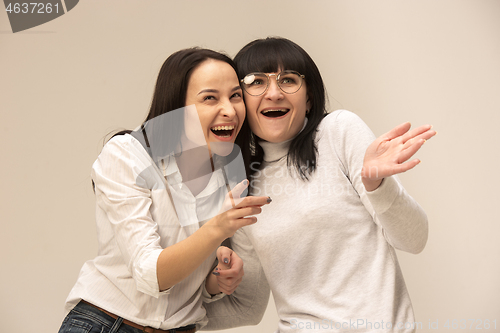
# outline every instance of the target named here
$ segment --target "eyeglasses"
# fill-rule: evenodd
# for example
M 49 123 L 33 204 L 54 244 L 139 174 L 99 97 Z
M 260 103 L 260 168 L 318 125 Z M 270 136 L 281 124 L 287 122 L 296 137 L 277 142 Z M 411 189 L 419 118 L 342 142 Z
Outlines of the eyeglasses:
M 278 87 L 284 92 L 288 94 L 292 94 L 298 91 L 301 87 L 305 78 L 305 76 L 295 71 L 290 70 L 286 70 L 276 74 L 267 74 L 259 72 L 251 73 L 245 76 L 241 81 L 244 90 L 249 94 L 253 96 L 260 96 L 266 92 L 270 84 L 270 77 L 275 75 Z

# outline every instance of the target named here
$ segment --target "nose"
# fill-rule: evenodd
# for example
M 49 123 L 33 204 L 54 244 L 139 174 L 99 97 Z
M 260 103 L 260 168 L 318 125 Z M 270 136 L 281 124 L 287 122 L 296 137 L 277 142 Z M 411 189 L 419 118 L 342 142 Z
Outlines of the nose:
M 265 98 L 272 100 L 279 100 L 283 98 L 283 93 L 279 87 L 276 78 L 276 74 L 273 74 L 269 75 L 269 86 L 265 93 Z
M 236 111 L 233 104 L 232 104 L 230 100 L 228 100 L 221 103 L 221 106 L 219 112 L 224 118 L 228 118 L 231 119 L 235 117 L 236 113 Z

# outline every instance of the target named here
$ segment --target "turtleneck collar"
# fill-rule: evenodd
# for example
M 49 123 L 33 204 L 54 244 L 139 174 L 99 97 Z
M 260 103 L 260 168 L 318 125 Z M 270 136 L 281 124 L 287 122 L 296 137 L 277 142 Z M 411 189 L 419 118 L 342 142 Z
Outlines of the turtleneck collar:
M 275 143 L 262 140 L 257 143 L 263 148 L 264 154 L 263 161 L 269 163 L 276 162 L 284 158 L 288 153 L 291 142 L 300 132 L 302 132 L 306 125 L 308 120 L 305 116 L 304 124 L 301 130 L 292 138 L 288 140 L 281 142 Z

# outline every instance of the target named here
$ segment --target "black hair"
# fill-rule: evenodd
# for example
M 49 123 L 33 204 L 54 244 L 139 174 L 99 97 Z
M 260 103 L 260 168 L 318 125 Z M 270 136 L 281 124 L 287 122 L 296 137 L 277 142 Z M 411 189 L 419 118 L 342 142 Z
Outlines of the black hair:
M 305 127 L 291 142 L 287 158 L 287 166 L 293 166 L 302 180 L 308 180 L 310 175 L 316 170 L 317 150 L 315 143 L 315 135 L 318 125 L 327 113 L 326 108 L 326 92 L 321 75 L 315 63 L 305 50 L 295 43 L 287 39 L 279 37 L 270 37 L 263 39 L 258 39 L 249 43 L 240 50 L 234 58 L 237 68 L 237 73 L 240 80 L 250 73 L 257 72 L 272 73 L 281 70 L 294 70 L 305 76 L 307 96 L 311 106 L 307 115 L 308 121 Z M 257 143 L 260 138 L 253 134 L 246 119 L 238 136 L 236 142 L 241 148 L 246 167 L 247 177 L 250 178 L 254 171 L 258 170 L 263 160 L 264 151 Z

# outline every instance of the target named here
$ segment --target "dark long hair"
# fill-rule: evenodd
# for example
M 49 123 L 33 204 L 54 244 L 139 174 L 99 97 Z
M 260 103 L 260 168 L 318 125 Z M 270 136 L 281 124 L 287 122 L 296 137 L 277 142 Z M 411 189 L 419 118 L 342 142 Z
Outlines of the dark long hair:
M 160 155 L 165 156 L 174 151 L 180 142 L 182 132 L 184 128 L 184 120 L 183 113 L 179 112 L 174 112 L 167 122 L 163 121 L 150 121 L 171 111 L 176 110 L 185 106 L 188 84 L 192 73 L 203 62 L 210 59 L 222 61 L 228 64 L 236 71 L 236 67 L 232 59 L 224 54 L 208 49 L 194 47 L 181 50 L 174 53 L 167 58 L 160 69 L 155 87 L 149 112 L 139 131 L 123 130 L 112 135 L 112 138 L 118 135 L 131 134 L 142 143 L 145 149 L 151 154 L 145 128 L 149 126 L 149 132 L 154 132 L 156 141 L 161 143 L 161 151 Z
M 318 125 L 326 114 L 326 92 L 320 72 L 311 57 L 297 44 L 287 39 L 278 37 L 270 37 L 254 40 L 242 48 L 234 58 L 237 68 L 237 73 L 240 80 L 250 73 L 257 72 L 272 73 L 281 70 L 294 70 L 305 75 L 307 94 L 311 107 L 307 116 L 308 120 L 307 125 L 291 142 L 287 158 L 288 166 L 293 166 L 303 180 L 308 180 L 310 175 L 316 170 L 317 148 L 314 140 Z M 251 132 L 248 122 L 247 117 L 237 138 L 236 142 L 241 148 L 247 170 L 247 177 L 251 177 L 254 172 L 259 169 L 263 159 L 264 152 L 257 142 L 261 139 Z
M 208 49 L 194 47 L 181 50 L 174 53 L 167 58 L 160 69 L 156 83 L 149 112 L 142 125 L 168 112 L 176 110 L 185 106 L 188 85 L 192 72 L 203 62 L 210 59 L 222 61 L 230 65 L 236 72 L 236 67 L 233 61 L 227 55 Z M 166 155 L 174 150 L 180 141 L 184 122 L 182 113 L 175 113 L 171 119 L 167 124 L 162 124 L 164 130 L 170 140 L 161 141 L 165 145 Z M 133 133 L 129 130 L 124 130 L 113 135 L 113 136 Z M 156 134 L 161 136 L 161 133 Z
M 157 81 L 149 114 L 146 120 L 152 119 L 162 114 L 185 106 L 187 89 L 190 77 L 194 69 L 198 67 L 203 62 L 210 59 L 222 61 L 230 65 L 236 72 L 236 67 L 233 61 L 226 55 L 212 50 L 195 47 L 177 51 L 167 58 L 160 70 Z

